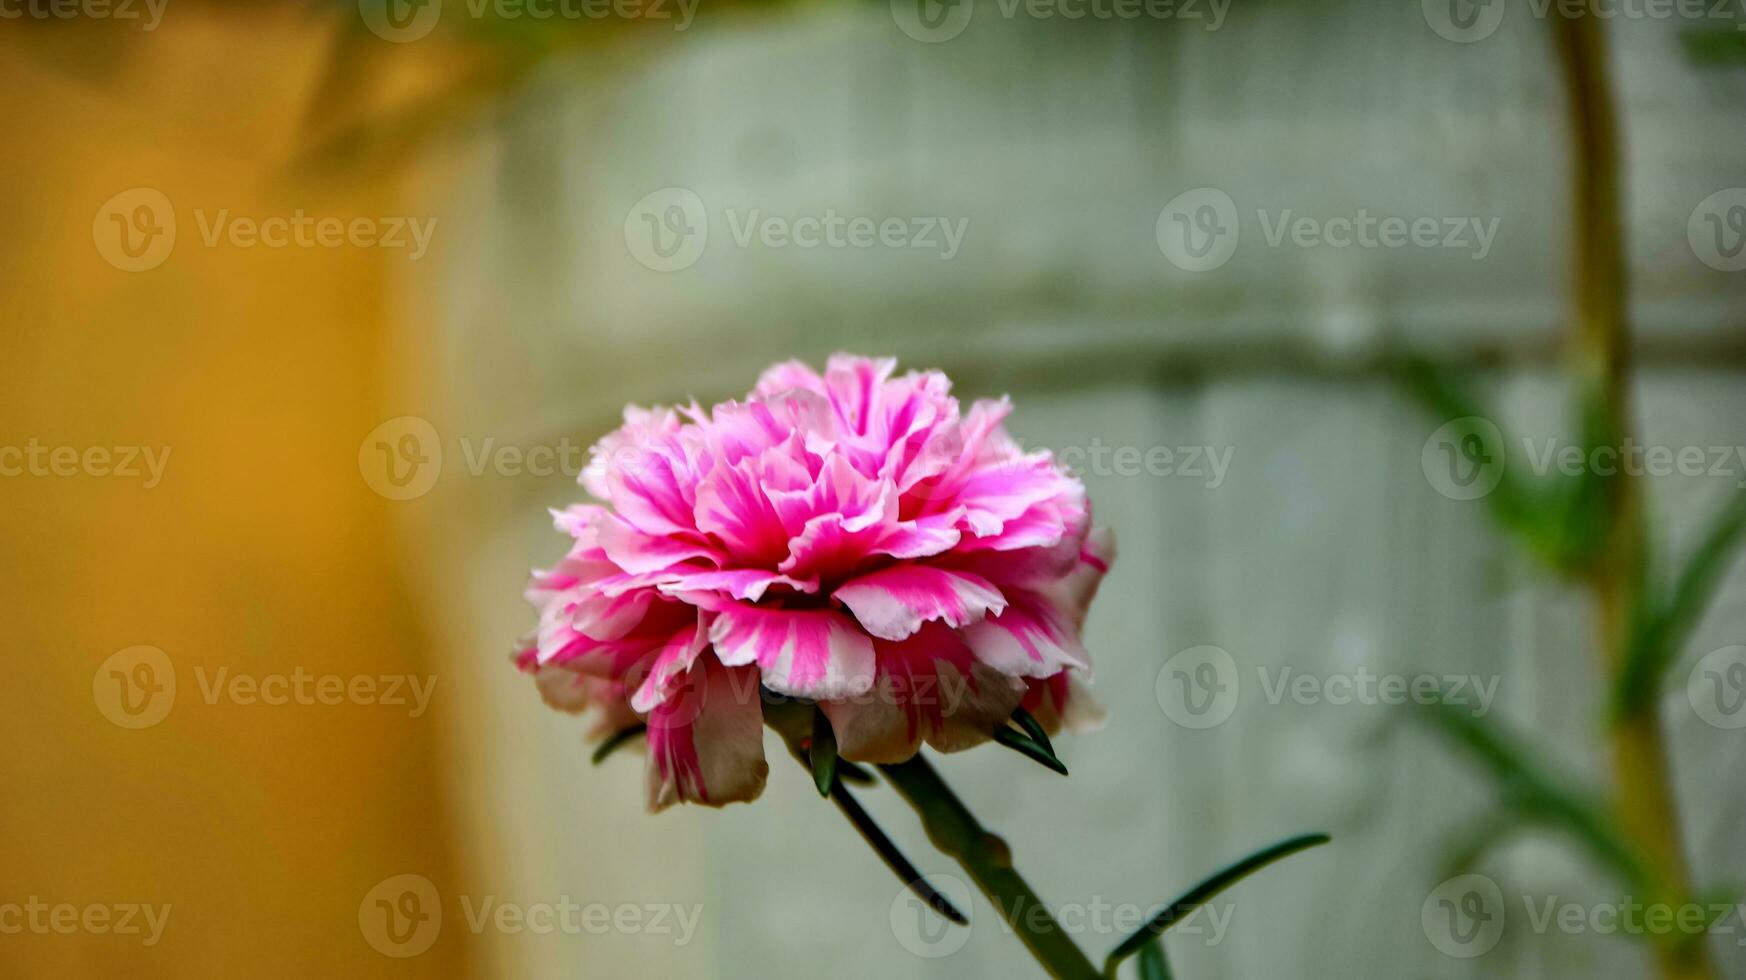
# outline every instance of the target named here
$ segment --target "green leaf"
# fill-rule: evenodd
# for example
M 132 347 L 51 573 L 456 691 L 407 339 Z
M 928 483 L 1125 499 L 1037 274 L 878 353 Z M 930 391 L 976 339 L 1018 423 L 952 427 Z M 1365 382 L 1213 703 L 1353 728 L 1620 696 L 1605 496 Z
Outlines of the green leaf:
M 591 755 L 591 764 L 598 766 L 610 755 L 633 739 L 644 734 L 647 726 L 642 723 L 637 723 L 615 732 L 601 743 Z
M 1138 961 L 1141 980 L 1172 980 L 1161 936 L 1141 948 Z
M 838 759 L 837 745 L 831 723 L 823 710 L 815 708 L 812 730 L 808 750 L 808 757 L 815 784 L 821 796 L 828 796 L 836 782 Z
M 1064 776 L 1069 775 L 1067 768 L 1055 755 L 1052 749 L 1039 744 L 1027 735 L 1013 728 L 1003 727 L 995 732 L 993 737 L 996 742 L 1023 755 Z
M 1625 716 L 1651 707 L 1662 691 L 1666 673 L 1672 668 L 1701 618 L 1712 602 L 1746 533 L 1746 492 L 1737 492 L 1714 518 L 1673 585 L 1669 595 L 1640 616 L 1626 664 L 1620 675 L 1614 699 L 1616 715 Z
M 1106 958 L 1104 972 L 1106 977 L 1114 978 L 1121 962 L 1137 953 L 1176 923 L 1190 915 L 1212 898 L 1242 879 L 1266 866 L 1298 852 L 1328 843 L 1331 839 L 1327 834 L 1317 833 L 1294 837 L 1271 846 L 1235 863 L 1206 879 L 1166 906 L 1144 926 L 1121 943 Z
M 1438 701 L 1411 716 L 1428 722 L 1480 764 L 1496 785 L 1502 803 L 1525 822 L 1566 832 L 1597 860 L 1634 888 L 1647 887 L 1649 880 L 1641 857 L 1616 826 L 1609 810 L 1597 799 L 1560 783 L 1543 767 L 1528 748 L 1499 725 L 1473 716 L 1470 708 Z

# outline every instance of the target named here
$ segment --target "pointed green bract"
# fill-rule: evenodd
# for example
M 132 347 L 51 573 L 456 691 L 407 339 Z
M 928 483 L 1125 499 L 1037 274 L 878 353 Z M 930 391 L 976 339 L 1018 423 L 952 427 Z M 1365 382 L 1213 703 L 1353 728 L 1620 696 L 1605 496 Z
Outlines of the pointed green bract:
M 837 743 L 829 720 L 822 710 L 815 709 L 808 753 L 808 757 L 815 784 L 821 796 L 828 796 L 836 782 L 836 772 L 838 764 Z
M 1047 733 L 1041 723 L 1022 706 L 1014 710 L 1012 720 L 1034 741 L 1053 756 L 1054 751 Z
M 1064 776 L 1069 774 L 1067 769 L 1054 754 L 1052 749 L 1038 743 L 1027 735 L 1013 728 L 1001 728 L 994 733 L 994 741 L 1019 753 Z

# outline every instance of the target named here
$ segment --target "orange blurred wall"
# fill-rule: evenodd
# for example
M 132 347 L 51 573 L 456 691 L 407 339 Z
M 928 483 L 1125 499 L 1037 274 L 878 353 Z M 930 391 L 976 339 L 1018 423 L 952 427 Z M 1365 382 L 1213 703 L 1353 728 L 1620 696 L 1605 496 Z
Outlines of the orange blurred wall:
M 427 711 L 375 703 L 264 703 L 218 678 L 313 678 L 403 675 L 432 681 L 409 599 L 395 579 L 387 524 L 391 506 L 359 477 L 358 442 L 382 417 L 386 281 L 401 255 L 366 247 L 230 247 L 206 244 L 196 215 L 399 215 L 391 180 L 287 174 L 335 38 L 331 20 L 300 9 L 171 6 L 160 29 L 143 38 L 116 24 L 1 24 L 0 247 L 0 447 L 145 447 L 159 454 L 159 480 L 88 472 L 23 474 L 0 477 L 0 592 L 9 667 L 0 695 L 6 790 L 0 796 L 0 976 L 455 976 L 470 972 L 467 930 L 452 927 L 422 956 L 390 959 L 364 941 L 358 909 L 370 887 L 392 874 L 418 873 L 441 885 L 451 872 L 436 731 L 459 701 L 435 676 Z M 100 211 L 114 194 L 140 186 L 161 192 L 177 211 L 179 237 L 164 263 L 148 271 L 123 271 L 100 254 Z M 159 648 L 177 675 L 176 697 L 160 723 L 133 730 L 111 721 L 103 697 L 105 659 L 136 644 Z M 97 924 L 132 902 L 170 907 L 156 944 Z M 109 909 L 66 933 L 19 920 L 30 901 Z

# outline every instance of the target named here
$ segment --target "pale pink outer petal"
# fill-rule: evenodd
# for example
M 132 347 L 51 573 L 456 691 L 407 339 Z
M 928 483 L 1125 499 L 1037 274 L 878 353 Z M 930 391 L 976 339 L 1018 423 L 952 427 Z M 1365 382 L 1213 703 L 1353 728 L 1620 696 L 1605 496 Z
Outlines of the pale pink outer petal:
M 929 623 L 909 639 L 898 642 L 877 641 L 879 677 L 873 689 L 863 696 L 820 702 L 820 707 L 830 719 L 840 755 L 851 760 L 872 763 L 896 763 L 910 758 L 924 741 L 941 751 L 958 751 L 988 740 L 1020 704 L 1023 688 L 1019 681 L 977 662 L 959 635 L 940 623 Z
M 1077 628 L 1082 628 L 1091 603 L 1103 578 L 1117 557 L 1113 531 L 1106 527 L 1094 526 L 1080 545 L 1078 559 L 1067 573 L 1041 588 L 1069 617 Z
M 722 662 L 730 666 L 757 664 L 764 684 L 774 691 L 794 696 L 818 699 L 848 697 L 866 693 L 873 684 L 875 660 L 871 639 L 847 616 L 833 609 L 791 610 L 753 606 L 735 602 L 722 605 L 710 627 L 709 640 Z
M 1005 597 L 990 581 L 973 573 L 920 565 L 896 565 L 849 581 L 835 591 L 833 597 L 844 604 L 873 637 L 899 641 L 916 632 L 927 621 L 940 620 L 953 627 L 964 627 L 991 612 L 997 614 L 1006 607 Z
M 762 793 L 769 772 L 763 748 L 763 717 L 756 669 L 724 667 L 714 656 L 701 655 L 678 691 L 648 714 L 646 787 L 648 809 L 656 812 L 680 801 L 716 806 L 753 800 Z
M 1088 669 L 1089 663 L 1073 622 L 1047 598 L 1037 593 L 1007 589 L 1008 606 L 999 616 L 991 615 L 965 629 L 964 637 L 980 661 L 1008 675 L 1018 677 L 1048 677 L 1068 668 Z

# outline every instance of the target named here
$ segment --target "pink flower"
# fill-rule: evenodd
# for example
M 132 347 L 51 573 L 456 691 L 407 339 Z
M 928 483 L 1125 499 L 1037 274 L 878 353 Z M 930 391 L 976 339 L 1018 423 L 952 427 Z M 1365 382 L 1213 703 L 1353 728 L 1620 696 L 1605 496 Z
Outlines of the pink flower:
M 1090 667 L 1079 636 L 1088 604 L 1114 553 L 1109 533 L 1092 526 L 1084 488 L 1045 452 L 1024 452 L 1002 429 L 1008 401 L 978 401 L 963 414 L 943 373 L 920 371 L 893 378 L 894 360 L 835 355 L 822 376 L 798 361 L 771 367 L 745 401 L 677 410 L 627 408 L 624 426 L 598 443 L 581 482 L 604 505 L 578 504 L 553 516 L 574 543 L 558 566 L 535 575 L 526 595 L 539 611 L 539 626 L 516 657 L 537 679 L 548 702 L 570 711 L 598 704 L 603 734 L 642 720 L 648 725 L 648 797 L 653 810 L 681 800 L 718 805 L 757 797 L 766 779 L 761 689 L 818 702 L 834 729 L 841 755 L 853 761 L 894 762 L 910 758 L 924 742 L 948 752 L 985 742 L 1022 704 L 1051 728 L 1090 712 L 1069 683 L 1069 672 Z

